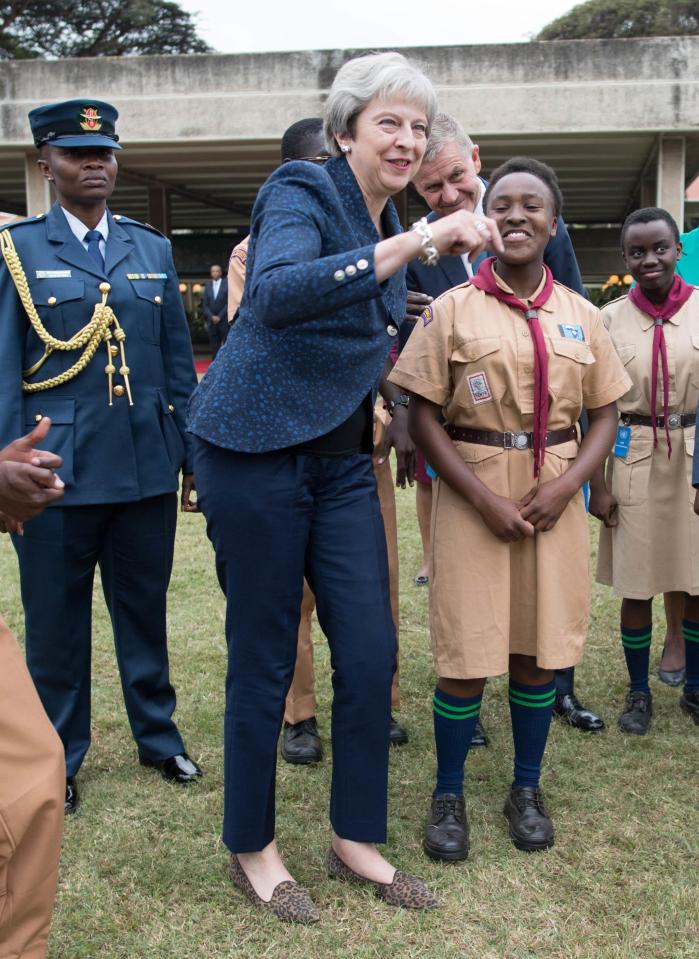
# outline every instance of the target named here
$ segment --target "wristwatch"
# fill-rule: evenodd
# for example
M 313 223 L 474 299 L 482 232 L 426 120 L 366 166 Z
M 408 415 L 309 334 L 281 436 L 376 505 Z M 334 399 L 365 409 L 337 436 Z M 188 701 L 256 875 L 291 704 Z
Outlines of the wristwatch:
M 388 401 L 387 408 L 390 416 L 393 417 L 395 410 L 397 406 L 409 407 L 410 397 L 406 394 L 401 394 L 395 399 Z

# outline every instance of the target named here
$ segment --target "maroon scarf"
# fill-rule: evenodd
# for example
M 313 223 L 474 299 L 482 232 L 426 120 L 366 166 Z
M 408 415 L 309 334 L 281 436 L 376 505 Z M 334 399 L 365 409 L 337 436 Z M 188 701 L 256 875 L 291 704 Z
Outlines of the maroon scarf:
M 550 269 L 544 264 L 545 279 L 544 286 L 530 307 L 514 295 L 505 291 L 497 284 L 493 271 L 496 259 L 492 257 L 482 262 L 477 273 L 471 280 L 472 285 L 515 309 L 522 311 L 529 325 L 534 347 L 534 408 L 533 433 L 534 476 L 538 477 L 545 458 L 546 438 L 548 419 L 548 357 L 544 337 L 536 311 L 548 301 L 553 291 L 554 283 Z
M 678 312 L 694 291 L 694 287 L 688 284 L 676 273 L 666 300 L 659 307 L 651 302 L 638 284 L 629 292 L 629 299 L 638 309 L 654 320 L 654 333 L 652 355 L 650 410 L 653 427 L 654 449 L 658 445 L 657 432 L 657 399 L 658 357 L 660 356 L 662 367 L 663 393 L 663 416 L 668 448 L 668 459 L 672 451 L 668 421 L 669 378 L 666 345 L 663 324 Z

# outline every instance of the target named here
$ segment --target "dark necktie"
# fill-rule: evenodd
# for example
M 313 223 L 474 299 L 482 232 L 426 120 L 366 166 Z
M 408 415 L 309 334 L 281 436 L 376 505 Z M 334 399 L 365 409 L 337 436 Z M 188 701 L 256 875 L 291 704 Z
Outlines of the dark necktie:
M 99 244 L 103 237 L 101 233 L 97 230 L 88 230 L 84 237 L 84 241 L 87 242 L 87 250 L 88 254 L 103 273 L 105 268 L 105 262 L 101 252 Z

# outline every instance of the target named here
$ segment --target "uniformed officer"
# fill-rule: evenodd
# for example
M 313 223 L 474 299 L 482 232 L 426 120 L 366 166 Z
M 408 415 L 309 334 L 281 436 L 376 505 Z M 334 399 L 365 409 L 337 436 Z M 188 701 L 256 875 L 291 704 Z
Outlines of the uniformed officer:
M 90 660 L 93 577 L 98 564 L 112 624 L 125 702 L 141 764 L 159 768 L 165 777 L 184 784 L 202 773 L 188 757 L 173 718 L 176 695 L 170 682 L 166 638 L 166 596 L 173 560 L 179 470 L 183 470 L 182 510 L 193 511 L 190 442 L 184 430 L 184 408 L 196 381 L 189 335 L 168 240 L 151 227 L 111 214 L 106 205 L 114 187 L 117 170 L 116 108 L 95 99 L 79 99 L 39 107 L 28 114 L 42 174 L 55 187 L 57 202 L 47 214 L 9 225 L 0 234 L 3 258 L 0 271 L 0 442 L 4 445 L 46 414 L 54 423 L 47 443 L 63 460 L 64 499 L 30 522 L 14 541 L 19 560 L 28 665 L 45 708 L 63 742 L 66 754 L 66 812 L 77 809 L 75 778 L 90 744 Z

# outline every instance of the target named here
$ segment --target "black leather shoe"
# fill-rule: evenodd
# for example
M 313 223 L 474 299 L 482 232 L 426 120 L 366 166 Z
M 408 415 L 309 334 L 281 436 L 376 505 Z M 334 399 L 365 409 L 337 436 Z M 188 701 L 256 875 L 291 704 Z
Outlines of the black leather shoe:
M 627 694 L 624 712 L 619 716 L 618 725 L 622 732 L 635 735 L 646 735 L 651 722 L 652 712 L 652 693 L 640 691 L 634 691 Z
M 488 747 L 488 739 L 484 728 L 479 718 L 475 726 L 471 742 L 471 747 Z
M 509 835 L 516 848 L 528 852 L 544 850 L 554 845 L 554 828 L 543 801 L 542 793 L 538 788 L 528 787 L 512 788 L 503 810 L 509 824 Z
M 193 761 L 189 757 L 186 752 L 161 760 L 155 760 L 140 756 L 139 760 L 142 766 L 157 768 L 165 779 L 183 785 L 191 783 L 203 775 L 201 768 Z
M 398 721 L 391 714 L 390 721 L 390 741 L 391 745 L 398 746 L 404 745 L 408 743 L 408 735 L 406 729 L 400 725 Z
M 575 728 L 590 732 L 602 732 L 606 727 L 602 719 L 593 712 L 581 705 L 574 693 L 556 694 L 553 710 L 554 714 L 567 724 Z
M 443 794 L 432 798 L 430 819 L 426 827 L 423 843 L 423 849 L 430 858 L 438 860 L 453 861 L 465 860 L 468 856 L 469 848 L 469 829 L 465 809 L 463 795 Z
M 679 702 L 680 708 L 686 713 L 691 716 L 695 724 L 699 725 L 699 692 L 684 692 L 680 697 Z
M 77 811 L 80 801 L 78 792 L 74 777 L 70 776 L 66 778 L 66 787 L 64 807 L 64 814 L 67 815 L 73 814 Z
M 285 761 L 291 764 L 311 764 L 318 763 L 322 758 L 322 745 L 318 732 L 315 716 L 295 724 L 284 723 L 281 753 Z

